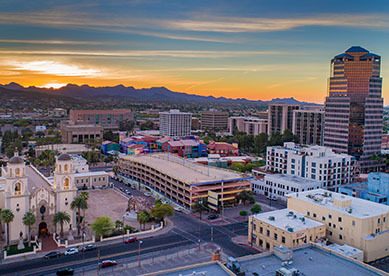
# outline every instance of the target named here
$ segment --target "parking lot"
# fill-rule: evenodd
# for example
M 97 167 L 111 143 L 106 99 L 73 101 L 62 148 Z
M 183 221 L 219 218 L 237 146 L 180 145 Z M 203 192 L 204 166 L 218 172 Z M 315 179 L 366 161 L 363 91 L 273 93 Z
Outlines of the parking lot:
M 88 209 L 86 213 L 86 220 L 88 224 L 92 223 L 97 217 L 104 216 L 108 216 L 114 221 L 118 220 L 122 220 L 122 217 L 126 210 L 128 205 L 128 197 L 118 191 L 114 189 L 106 189 L 102 190 L 88 190 L 89 196 L 88 205 Z

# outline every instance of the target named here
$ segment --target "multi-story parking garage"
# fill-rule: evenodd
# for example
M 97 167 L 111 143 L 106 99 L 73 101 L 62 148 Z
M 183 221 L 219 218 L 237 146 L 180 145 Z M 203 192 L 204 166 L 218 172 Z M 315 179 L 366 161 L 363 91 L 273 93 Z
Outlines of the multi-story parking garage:
M 118 174 L 141 183 L 151 189 L 167 197 L 177 203 L 189 209 L 193 203 L 199 200 L 207 200 L 209 207 L 217 211 L 224 207 L 234 204 L 236 195 L 244 190 L 251 191 L 251 184 L 248 180 L 249 178 L 237 173 L 227 170 L 198 164 L 192 162 L 187 159 L 177 157 L 167 153 L 158 153 L 156 154 L 130 156 L 126 156 L 121 158 L 118 163 Z

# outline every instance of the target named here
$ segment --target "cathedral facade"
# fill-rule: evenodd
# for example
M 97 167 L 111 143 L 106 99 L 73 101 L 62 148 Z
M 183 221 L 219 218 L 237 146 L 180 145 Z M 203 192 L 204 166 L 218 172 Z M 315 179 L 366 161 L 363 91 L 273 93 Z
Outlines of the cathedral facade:
M 54 215 L 58 212 L 65 212 L 70 215 L 70 223 L 64 223 L 64 229 L 65 233 L 71 227 L 76 229 L 76 217 L 75 212 L 71 208 L 71 203 L 76 196 L 77 192 L 75 184 L 73 163 L 69 154 L 62 154 L 56 158 L 53 181 L 51 181 L 42 174 L 32 165 L 27 165 L 22 158 L 16 155 L 10 159 L 6 167 L 1 167 L 0 188 L 0 209 L 10 209 L 14 215 L 14 219 L 9 225 L 9 237 L 11 242 L 19 241 L 21 234 L 24 238 L 28 238 L 28 228 L 23 222 L 23 217 L 27 211 L 31 211 L 35 216 L 36 220 L 35 224 L 31 227 L 31 232 L 32 236 L 36 236 L 49 235 L 59 231 L 59 226 L 54 224 Z M 7 231 L 6 226 L 2 230 Z

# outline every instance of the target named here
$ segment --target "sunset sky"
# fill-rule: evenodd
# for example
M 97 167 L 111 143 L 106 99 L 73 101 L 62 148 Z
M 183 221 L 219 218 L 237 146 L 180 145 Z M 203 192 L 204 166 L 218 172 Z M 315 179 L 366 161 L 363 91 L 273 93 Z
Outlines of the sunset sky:
M 109 86 L 121 84 L 138 88 L 156 86 L 164 86 L 172 90 L 197 94 L 266 100 L 277 97 L 293 97 L 304 101 L 323 102 L 326 95 L 330 61 L 332 57 L 353 45 L 359 45 L 382 56 L 382 75 L 384 79 L 383 95 L 389 105 L 389 1 L 338 1 L 289 0 L 255 1 L 187 1 L 183 0 L 83 1 L 0 0 L 0 83 L 17 82 L 26 86 L 30 85 L 52 87 L 59 87 L 68 83 L 85 84 L 96 86 Z

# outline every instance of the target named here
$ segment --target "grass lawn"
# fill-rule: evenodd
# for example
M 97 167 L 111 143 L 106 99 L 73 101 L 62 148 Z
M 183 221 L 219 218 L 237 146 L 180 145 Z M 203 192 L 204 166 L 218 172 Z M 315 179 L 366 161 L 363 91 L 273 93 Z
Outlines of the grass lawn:
M 17 245 L 13 245 L 9 246 L 9 247 L 6 251 L 8 256 L 18 254 L 24 253 L 31 252 L 33 251 L 33 247 L 32 244 L 29 248 L 28 243 L 29 242 L 25 242 L 24 244 L 25 248 L 21 250 L 19 250 L 17 249 Z

